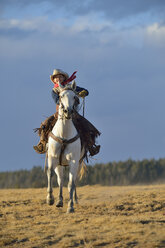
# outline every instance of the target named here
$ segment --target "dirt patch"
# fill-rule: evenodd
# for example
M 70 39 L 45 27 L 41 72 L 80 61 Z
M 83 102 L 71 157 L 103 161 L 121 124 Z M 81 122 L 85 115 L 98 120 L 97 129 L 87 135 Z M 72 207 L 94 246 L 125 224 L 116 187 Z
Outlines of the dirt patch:
M 127 248 L 136 247 L 143 247 L 148 248 L 165 247 L 165 185 L 153 185 L 155 186 L 113 187 L 89 186 L 81 187 L 77 189 L 79 198 L 79 204 L 75 206 L 75 213 L 71 214 L 66 214 L 68 198 L 68 193 L 67 188 L 64 188 L 64 207 L 59 209 L 54 206 L 48 206 L 46 203 L 46 189 L 26 189 L 0 190 L 0 247 L 26 248 L 63 247 L 119 247 Z M 58 195 L 58 189 L 54 188 L 54 192 L 55 200 Z

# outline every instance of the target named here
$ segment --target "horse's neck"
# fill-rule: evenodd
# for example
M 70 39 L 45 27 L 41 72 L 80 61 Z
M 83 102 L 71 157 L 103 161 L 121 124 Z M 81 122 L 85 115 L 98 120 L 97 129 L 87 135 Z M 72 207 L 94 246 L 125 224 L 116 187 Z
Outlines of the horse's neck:
M 67 139 L 73 138 L 77 133 L 77 131 L 71 119 L 68 120 L 59 118 L 58 119 L 55 126 L 52 131 L 56 136 L 61 137 Z

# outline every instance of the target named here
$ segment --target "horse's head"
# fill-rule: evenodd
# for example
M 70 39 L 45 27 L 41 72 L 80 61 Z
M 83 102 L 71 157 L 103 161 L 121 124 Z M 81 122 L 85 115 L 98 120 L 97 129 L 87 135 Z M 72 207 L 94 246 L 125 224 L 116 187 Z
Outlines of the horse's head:
M 79 101 L 78 96 L 77 96 L 75 91 L 76 89 L 76 84 L 74 80 L 72 83 L 73 84 L 64 87 L 61 85 L 59 85 L 60 90 L 59 99 L 59 114 L 63 116 L 64 118 L 69 119 L 71 118 L 73 113 L 74 113 L 75 107 L 78 101 Z

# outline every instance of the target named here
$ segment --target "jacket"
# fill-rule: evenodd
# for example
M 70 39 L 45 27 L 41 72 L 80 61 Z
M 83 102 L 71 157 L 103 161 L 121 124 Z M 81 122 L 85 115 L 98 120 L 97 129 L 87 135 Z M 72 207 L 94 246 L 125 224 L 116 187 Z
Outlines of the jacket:
M 59 97 L 58 90 L 53 90 L 56 88 L 53 88 L 52 93 L 52 97 L 54 101 L 58 106 L 59 104 Z M 86 96 L 90 94 L 89 93 L 87 89 L 77 86 L 76 85 L 76 90 L 77 94 L 84 90 L 86 91 Z

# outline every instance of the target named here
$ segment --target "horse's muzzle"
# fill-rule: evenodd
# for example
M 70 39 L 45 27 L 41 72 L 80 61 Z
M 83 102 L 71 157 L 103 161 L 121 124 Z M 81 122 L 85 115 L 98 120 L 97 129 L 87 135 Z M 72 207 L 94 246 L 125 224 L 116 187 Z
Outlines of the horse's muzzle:
M 64 110 L 64 115 L 66 119 L 70 119 L 71 118 L 73 113 L 73 109 L 72 108 L 68 108 Z

